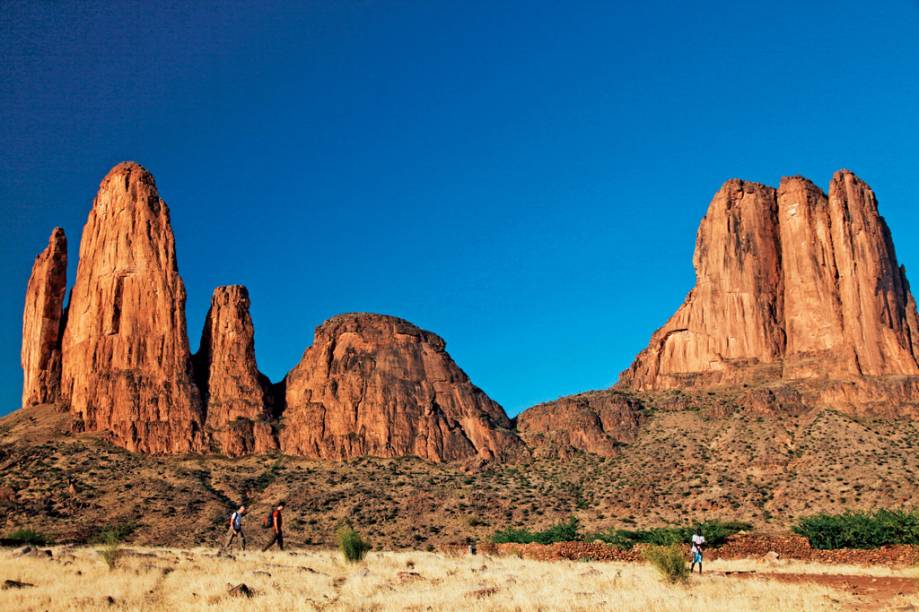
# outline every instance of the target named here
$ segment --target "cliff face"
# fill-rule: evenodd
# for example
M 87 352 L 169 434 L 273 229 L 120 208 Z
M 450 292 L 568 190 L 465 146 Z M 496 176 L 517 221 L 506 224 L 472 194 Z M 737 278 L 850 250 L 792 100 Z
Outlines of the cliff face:
M 349 314 L 332 318 L 316 329 L 314 341 L 299 363 L 286 377 L 286 407 L 280 441 L 284 453 L 329 459 L 346 459 L 363 455 L 386 457 L 414 455 L 436 461 L 472 459 L 491 460 L 518 449 L 519 441 L 510 430 L 510 422 L 501 408 L 472 383 L 447 354 L 443 339 L 400 319 L 374 314 Z
M 179 275 L 168 208 L 159 196 L 152 176 L 136 163 L 123 163 L 113 168 L 103 180 L 84 229 L 75 283 L 72 292 L 62 349 L 63 360 L 62 379 L 63 398 L 69 404 L 78 428 L 110 432 L 117 443 L 129 449 L 156 453 L 197 451 L 203 448 L 201 404 L 197 388 L 192 379 L 191 359 L 186 332 L 184 285 Z
M 48 246 L 36 257 L 27 286 L 23 319 L 21 362 L 24 374 L 22 398 L 22 407 L 59 401 L 61 392 L 61 339 L 63 332 L 64 303 L 66 288 L 67 258 L 67 242 L 63 229 L 55 228 L 50 236 Z
M 919 375 L 916 308 L 902 269 L 898 266 L 890 234 L 869 187 L 849 171 L 839 171 L 832 179 L 829 197 L 809 181 L 798 177 L 784 178 L 778 190 L 734 180 L 727 182 L 714 198 L 699 230 L 694 260 L 698 281 L 677 313 L 653 335 L 649 345 L 622 376 L 618 385 L 639 391 L 747 382 L 808 379 L 847 380 L 860 376 Z
M 214 291 L 202 334 L 199 351 L 194 358 L 195 372 L 206 410 L 206 429 L 222 453 L 234 456 L 255 452 L 262 453 L 277 449 L 278 445 L 269 422 L 272 416 L 267 406 L 266 390 L 270 382 L 258 371 L 255 354 L 254 328 L 250 314 L 250 299 L 246 287 L 238 286 L 217 287 Z

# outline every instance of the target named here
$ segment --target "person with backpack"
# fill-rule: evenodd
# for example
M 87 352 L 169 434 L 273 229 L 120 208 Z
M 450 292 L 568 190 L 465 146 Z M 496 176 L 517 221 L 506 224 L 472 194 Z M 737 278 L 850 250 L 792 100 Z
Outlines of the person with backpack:
M 691 539 L 691 562 L 690 573 L 692 573 L 696 564 L 699 566 L 699 574 L 702 575 L 702 568 L 703 554 L 702 549 L 705 543 L 705 538 L 701 534 L 701 529 L 697 527 Z
M 263 528 L 272 528 L 272 537 L 262 550 L 267 551 L 273 544 L 277 543 L 280 550 L 284 549 L 282 525 L 282 513 L 284 506 L 284 502 L 279 502 L 277 506 L 266 516 L 263 523 Z
M 247 509 L 245 505 L 241 505 L 237 510 L 231 514 L 229 521 L 229 526 L 226 539 L 222 548 L 224 549 L 229 548 L 234 538 L 238 538 L 239 542 L 240 550 L 244 551 L 246 544 L 245 535 L 242 528 L 242 517 L 247 513 Z

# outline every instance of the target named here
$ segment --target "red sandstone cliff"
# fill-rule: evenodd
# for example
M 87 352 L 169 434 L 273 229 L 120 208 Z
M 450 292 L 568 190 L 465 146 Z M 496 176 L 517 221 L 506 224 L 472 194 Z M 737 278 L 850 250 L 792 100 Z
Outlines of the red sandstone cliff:
M 103 180 L 84 228 L 75 283 L 72 291 L 63 343 L 62 389 L 78 427 L 93 431 L 109 431 L 117 443 L 131 450 L 159 453 L 196 451 L 203 449 L 201 402 L 192 374 L 185 319 L 185 287 L 179 275 L 168 207 L 160 198 L 153 177 L 138 164 L 129 162 L 116 165 Z
M 414 455 L 436 461 L 472 459 L 491 460 L 518 449 L 519 441 L 510 429 L 511 424 L 501 407 L 474 385 L 447 353 L 442 339 L 401 319 L 373 314 L 347 314 L 331 318 L 316 329 L 314 341 L 299 363 L 286 377 L 286 407 L 280 440 L 283 453 L 329 459 L 346 459 L 362 455 L 387 457 Z
M 55 402 L 60 399 L 61 371 L 61 339 L 63 331 L 64 303 L 66 288 L 67 256 L 67 242 L 63 229 L 55 228 L 50 236 L 48 246 L 36 257 L 27 286 L 23 319 L 21 362 L 24 375 L 22 397 L 22 406 Z
M 256 362 L 254 328 L 250 314 L 250 298 L 246 288 L 239 285 L 219 287 L 214 290 L 202 333 L 199 351 L 194 358 L 195 370 L 205 407 L 207 430 L 220 452 L 232 456 L 276 450 L 278 446 L 269 421 L 272 416 L 268 408 L 266 393 L 269 382 L 258 370 Z
M 849 171 L 839 171 L 832 178 L 829 197 L 807 180 L 799 177 L 784 178 L 778 190 L 734 180 L 728 181 L 715 197 L 700 227 L 694 260 L 698 280 L 681 308 L 652 338 L 649 345 L 622 375 L 618 386 L 642 391 L 744 382 L 809 379 L 849 381 L 863 377 L 919 375 L 917 313 L 903 270 L 898 266 L 889 231 L 878 211 L 874 195 L 868 186 Z

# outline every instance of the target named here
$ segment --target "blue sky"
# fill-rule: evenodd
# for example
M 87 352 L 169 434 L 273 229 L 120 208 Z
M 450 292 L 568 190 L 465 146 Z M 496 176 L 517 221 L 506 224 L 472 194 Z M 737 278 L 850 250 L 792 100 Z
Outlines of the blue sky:
M 180 268 L 188 290 L 187 310 L 191 347 L 195 351 L 212 289 L 239 282 L 250 287 L 259 366 L 275 381 L 294 367 L 321 321 L 343 311 L 371 311 L 398 315 L 443 336 L 454 359 L 512 415 L 539 401 L 610 385 L 682 301 L 693 282 L 691 258 L 697 226 L 714 191 L 731 176 L 777 185 L 781 175 L 804 174 L 825 188 L 834 170 L 848 166 L 874 187 L 907 270 L 919 270 L 919 245 L 916 241 L 919 115 L 919 2 L 904 0 L 884 2 L 651 2 L 638 3 L 500 2 L 382 2 L 212 3 L 1 3 L 0 11 L 0 292 L 0 414 L 18 406 L 21 383 L 19 356 L 23 295 L 31 264 L 56 224 L 69 234 L 72 280 L 80 234 L 100 179 L 118 161 L 135 159 L 151 170 L 172 211 Z

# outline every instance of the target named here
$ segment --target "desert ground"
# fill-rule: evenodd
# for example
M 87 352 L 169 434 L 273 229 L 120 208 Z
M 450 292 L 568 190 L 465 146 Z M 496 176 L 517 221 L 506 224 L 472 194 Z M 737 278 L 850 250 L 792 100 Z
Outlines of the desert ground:
M 120 550 L 115 567 L 111 570 L 96 547 L 53 547 L 24 553 L 11 549 L 0 550 L 0 610 L 92 610 L 101 609 L 164 610 L 216 609 L 225 610 L 432 610 L 449 609 L 480 610 L 743 610 L 801 611 L 832 610 L 914 610 L 918 603 L 919 569 L 817 564 L 782 560 L 735 560 L 708 562 L 704 575 L 693 575 L 686 584 L 667 584 L 650 565 L 639 563 L 566 561 L 539 562 L 513 556 L 461 555 L 421 552 L 372 552 L 360 563 L 346 563 L 337 551 L 232 552 L 226 557 L 213 548 L 186 549 L 129 547 Z M 230 588 L 244 583 L 251 596 L 230 594 Z

